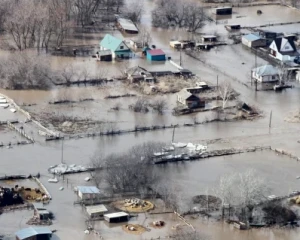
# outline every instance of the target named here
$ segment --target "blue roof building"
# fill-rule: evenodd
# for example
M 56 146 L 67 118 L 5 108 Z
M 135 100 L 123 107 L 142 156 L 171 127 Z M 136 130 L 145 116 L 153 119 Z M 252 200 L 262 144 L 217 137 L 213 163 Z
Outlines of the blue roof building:
M 267 43 L 266 39 L 261 37 L 260 35 L 255 33 L 250 33 L 252 34 L 249 34 L 242 36 L 242 44 L 246 46 L 251 48 L 252 47 L 264 47 L 268 44 Z
M 100 196 L 101 194 L 100 190 L 97 187 L 93 186 L 78 186 L 77 188 L 78 192 L 78 196 L 83 200 L 87 200 L 94 199 Z
M 100 50 L 111 50 L 113 59 L 114 58 L 130 58 L 132 54 L 131 50 L 130 49 L 123 40 L 117 38 L 107 33 L 100 43 Z
M 15 233 L 16 237 L 17 240 L 36 240 L 34 239 L 43 240 L 50 240 L 52 236 L 52 231 L 47 228 L 43 227 L 29 227 L 31 228 L 26 228 L 18 231 L 18 232 Z

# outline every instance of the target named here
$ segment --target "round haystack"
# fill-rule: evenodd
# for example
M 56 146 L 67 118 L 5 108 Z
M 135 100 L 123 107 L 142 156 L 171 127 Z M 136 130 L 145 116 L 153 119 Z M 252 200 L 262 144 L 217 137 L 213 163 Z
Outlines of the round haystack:
M 113 206 L 118 209 L 122 211 L 133 213 L 141 213 L 149 211 L 154 209 L 154 205 L 152 202 L 145 200 L 141 200 L 141 204 L 134 204 L 126 202 L 126 200 L 120 200 L 122 201 L 117 201 L 112 203 Z
M 167 224 L 163 221 L 152 221 L 154 222 L 150 222 L 149 225 L 150 226 L 153 228 L 158 229 L 164 228 L 163 227 Z
M 123 225 L 122 228 L 125 232 L 132 234 L 139 235 L 145 232 L 146 230 L 146 228 L 140 225 L 136 224 L 125 224 L 127 225 Z

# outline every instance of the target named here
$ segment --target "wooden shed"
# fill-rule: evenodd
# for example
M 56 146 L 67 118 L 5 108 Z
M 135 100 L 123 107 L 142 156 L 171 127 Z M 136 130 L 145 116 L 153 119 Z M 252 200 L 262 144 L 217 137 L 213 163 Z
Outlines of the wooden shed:
M 105 213 L 104 218 L 107 222 L 112 223 L 125 222 L 129 220 L 129 214 L 128 214 L 124 212 L 117 212 L 115 213 L 106 214 Z

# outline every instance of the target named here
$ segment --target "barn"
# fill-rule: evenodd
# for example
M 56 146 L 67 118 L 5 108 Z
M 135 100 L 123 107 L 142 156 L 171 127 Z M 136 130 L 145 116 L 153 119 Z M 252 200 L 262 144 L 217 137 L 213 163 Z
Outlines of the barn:
M 165 61 L 166 59 L 166 54 L 160 49 L 153 49 L 151 50 L 147 50 L 146 55 L 147 59 L 151 61 Z

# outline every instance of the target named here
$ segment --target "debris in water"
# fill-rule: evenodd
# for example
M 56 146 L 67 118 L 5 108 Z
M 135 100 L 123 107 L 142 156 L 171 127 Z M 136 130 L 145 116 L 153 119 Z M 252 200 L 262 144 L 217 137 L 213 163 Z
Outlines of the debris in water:
M 57 183 L 58 181 L 59 180 L 55 177 L 56 178 L 52 178 L 47 181 L 50 183 Z
M 64 187 L 60 187 L 59 189 L 60 191 L 64 190 Z
M 9 110 L 13 113 L 17 112 L 16 111 L 16 109 L 12 108 Z
M 90 177 L 87 177 L 83 180 L 87 181 L 90 181 Z

